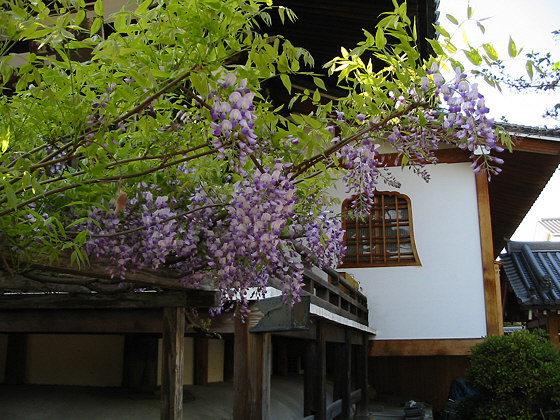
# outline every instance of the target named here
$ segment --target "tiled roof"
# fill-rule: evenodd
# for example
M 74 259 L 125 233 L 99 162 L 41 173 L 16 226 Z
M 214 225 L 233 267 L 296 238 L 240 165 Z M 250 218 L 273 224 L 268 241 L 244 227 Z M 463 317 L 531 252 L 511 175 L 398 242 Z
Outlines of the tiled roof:
M 539 220 L 539 223 L 548 230 L 550 234 L 554 236 L 560 235 L 560 217 L 555 217 L 557 218 L 543 218 Z
M 560 141 L 560 128 L 536 127 L 517 124 L 505 123 L 500 122 L 496 123 L 514 136 L 522 136 L 540 138 L 547 138 L 550 140 L 556 139 L 554 140 Z
M 518 242 L 508 241 L 506 248 L 508 253 L 501 255 L 503 266 L 508 280 L 522 308 L 529 309 L 533 308 L 554 309 L 560 309 L 560 242 Z

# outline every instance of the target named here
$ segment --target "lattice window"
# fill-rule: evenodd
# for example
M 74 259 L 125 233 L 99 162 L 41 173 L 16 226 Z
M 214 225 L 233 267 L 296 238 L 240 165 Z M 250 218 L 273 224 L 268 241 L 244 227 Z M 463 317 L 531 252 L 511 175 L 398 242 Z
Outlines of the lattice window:
M 365 215 L 359 215 L 352 211 L 351 205 L 352 199 L 345 200 L 342 207 L 343 225 L 345 232 L 345 244 L 348 249 L 341 266 L 345 267 L 416 265 L 420 265 L 415 246 L 413 234 L 411 205 L 408 197 L 398 193 L 377 191 L 374 197 L 374 203 L 370 213 Z

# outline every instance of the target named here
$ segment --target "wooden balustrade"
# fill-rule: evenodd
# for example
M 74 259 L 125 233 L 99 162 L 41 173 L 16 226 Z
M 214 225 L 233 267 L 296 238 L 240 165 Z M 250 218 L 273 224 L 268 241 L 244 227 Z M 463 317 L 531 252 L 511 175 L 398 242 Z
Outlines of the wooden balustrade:
M 361 324 L 367 325 L 368 321 L 368 315 L 367 300 L 366 296 L 349 283 L 343 275 L 331 269 L 326 269 L 323 271 L 329 275 L 329 281 L 322 278 L 313 271 L 306 269 L 304 273 L 304 279 L 305 283 L 303 295 L 311 295 L 311 303 L 328 310 L 338 315 L 348 318 Z

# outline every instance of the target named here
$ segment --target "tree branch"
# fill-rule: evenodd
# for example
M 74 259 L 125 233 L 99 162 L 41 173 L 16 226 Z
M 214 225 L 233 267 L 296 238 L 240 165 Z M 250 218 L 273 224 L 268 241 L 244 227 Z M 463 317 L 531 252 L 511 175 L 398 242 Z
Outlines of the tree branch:
M 320 162 L 329 158 L 333 154 L 348 144 L 359 139 L 364 135 L 373 131 L 375 131 L 387 124 L 391 120 L 406 114 L 415 109 L 429 105 L 427 102 L 420 102 L 411 104 L 400 111 L 392 113 L 381 120 L 379 122 L 357 131 L 357 132 L 333 145 L 319 154 L 316 155 L 306 160 L 295 166 L 291 178 L 292 180 Z
M 39 194 L 25 201 L 18 203 L 16 207 L 6 209 L 0 212 L 0 217 L 11 213 L 34 202 L 46 197 L 86 185 L 116 181 L 124 179 L 136 178 L 145 175 L 192 160 L 204 156 L 219 152 L 216 150 L 208 150 L 210 151 L 203 152 L 196 155 L 173 161 L 173 162 L 162 164 L 144 171 L 134 173 L 101 178 L 88 179 L 78 183 L 74 183 Z

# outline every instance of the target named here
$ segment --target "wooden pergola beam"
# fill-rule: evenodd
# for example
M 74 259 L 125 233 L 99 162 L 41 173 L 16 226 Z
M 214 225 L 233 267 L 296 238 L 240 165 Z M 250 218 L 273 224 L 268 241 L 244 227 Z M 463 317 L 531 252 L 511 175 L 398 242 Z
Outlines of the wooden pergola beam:
M 50 294 L 40 293 L 16 293 L 0 295 L 0 306 L 1 310 L 18 309 L 132 309 L 178 307 L 189 307 L 206 308 L 214 306 L 218 303 L 218 293 L 211 291 L 195 290 L 187 291 L 145 292 L 132 292 L 107 295 L 96 293 L 81 293 L 77 294 L 63 293 L 54 293 Z

